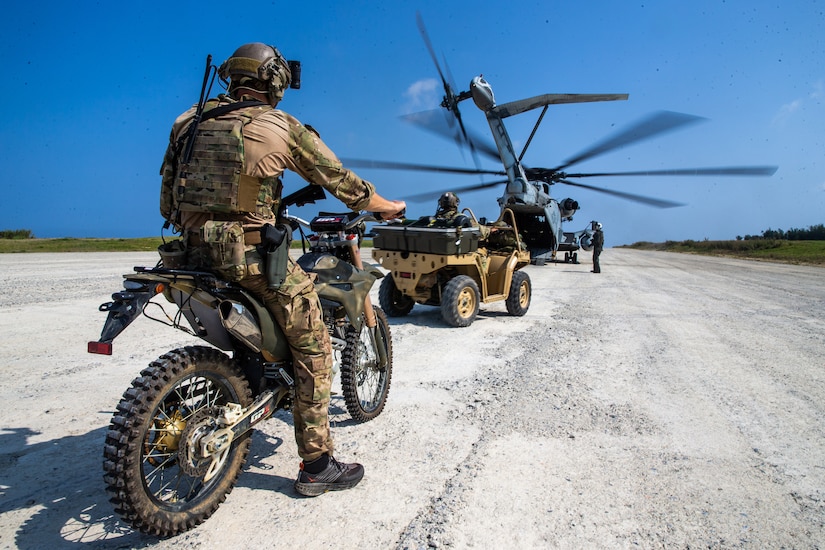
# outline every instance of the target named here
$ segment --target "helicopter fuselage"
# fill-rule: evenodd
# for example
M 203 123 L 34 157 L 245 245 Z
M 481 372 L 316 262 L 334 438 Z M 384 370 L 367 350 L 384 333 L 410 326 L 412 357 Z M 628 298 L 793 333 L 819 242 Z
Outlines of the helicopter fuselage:
M 508 208 L 513 211 L 520 231 L 534 261 L 555 257 L 556 252 L 563 239 L 562 220 L 572 219 L 572 215 L 578 208 L 578 202 L 566 198 L 562 205 L 550 196 L 550 184 L 540 181 L 529 181 L 520 160 L 517 156 L 503 121 L 504 117 L 509 116 L 508 112 L 496 108 L 492 88 L 481 76 L 473 77 L 470 88 L 474 102 L 485 114 L 508 179 L 503 195 L 497 200 L 501 209 Z

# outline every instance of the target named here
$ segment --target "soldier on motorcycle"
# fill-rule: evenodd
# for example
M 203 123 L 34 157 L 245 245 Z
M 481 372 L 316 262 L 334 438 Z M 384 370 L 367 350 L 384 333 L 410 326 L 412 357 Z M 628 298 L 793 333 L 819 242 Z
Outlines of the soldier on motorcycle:
M 287 169 L 330 192 L 352 210 L 367 210 L 384 214 L 385 220 L 400 216 L 406 203 L 385 199 L 376 192 L 374 186 L 344 167 L 311 126 L 305 126 L 289 114 L 275 108 L 293 77 L 288 63 L 276 48 L 262 43 L 248 43 L 238 48 L 218 69 L 219 76 L 228 85 L 227 93 L 208 100 L 198 121 L 195 106 L 180 115 L 174 123 L 162 168 L 161 214 L 184 236 L 190 266 L 210 269 L 223 277 L 237 282 L 265 303 L 285 333 L 293 355 L 296 385 L 293 415 L 298 453 L 302 460 L 294 488 L 302 495 L 311 496 L 355 486 L 364 475 L 363 465 L 340 463 L 334 457 L 328 419 L 332 360 L 329 336 L 322 319 L 319 298 L 308 275 L 290 258 L 279 287 L 267 275 L 267 263 L 254 246 L 261 243 L 261 229 L 268 224 L 275 225 L 282 192 L 281 175 Z

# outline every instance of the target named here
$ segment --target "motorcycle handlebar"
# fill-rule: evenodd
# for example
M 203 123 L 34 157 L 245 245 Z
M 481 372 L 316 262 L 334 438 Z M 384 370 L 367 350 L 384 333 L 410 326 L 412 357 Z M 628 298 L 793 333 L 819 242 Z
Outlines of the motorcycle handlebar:
M 377 212 L 362 212 L 345 225 L 345 230 L 351 229 L 363 222 L 374 222 L 378 223 L 388 221 L 381 217 L 381 214 Z M 307 228 L 310 228 L 311 224 L 307 221 L 292 215 L 286 215 L 285 218 L 290 221 L 298 224 Z M 402 211 L 402 216 L 405 214 Z

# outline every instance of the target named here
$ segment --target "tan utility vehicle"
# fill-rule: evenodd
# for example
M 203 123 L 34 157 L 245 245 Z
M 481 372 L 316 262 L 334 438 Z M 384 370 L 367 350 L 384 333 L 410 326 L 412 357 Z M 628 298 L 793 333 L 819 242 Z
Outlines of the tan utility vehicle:
M 387 315 L 395 317 L 407 315 L 416 304 L 440 306 L 443 319 L 451 326 L 460 327 L 469 326 L 478 314 L 480 304 L 505 300 L 508 313 L 515 316 L 524 315 L 529 308 L 531 297 L 531 283 L 529 275 L 520 269 L 530 264 L 530 256 L 518 233 L 513 213 L 506 208 L 497 222 L 488 225 L 479 223 L 469 209 L 463 209 L 469 215 L 457 217 L 465 220 L 464 227 L 449 227 L 449 221 L 439 225 L 439 220 L 424 218 L 410 224 L 377 226 L 373 228 L 375 234 L 373 256 L 390 274 L 383 279 L 379 292 L 380 305 Z

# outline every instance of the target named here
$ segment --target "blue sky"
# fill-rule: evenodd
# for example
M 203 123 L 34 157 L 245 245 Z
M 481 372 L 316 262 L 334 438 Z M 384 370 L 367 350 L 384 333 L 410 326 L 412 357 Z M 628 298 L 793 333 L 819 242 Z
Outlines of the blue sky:
M 483 73 L 500 104 L 544 93 L 629 93 L 629 101 L 551 106 L 524 160 L 530 166 L 553 166 L 654 111 L 669 110 L 705 117 L 704 122 L 588 160 L 575 169 L 590 172 L 740 165 L 778 165 L 774 177 L 705 177 L 589 178 L 585 183 L 682 202 L 688 206 L 661 210 L 585 190 L 555 185 L 555 198 L 574 197 L 582 207 L 566 230 L 582 229 L 593 219 L 603 222 L 608 246 L 644 240 L 725 239 L 773 228 L 807 227 L 825 220 L 825 1 L 806 0 L 784 3 L 759 0 L 514 2 L 255 2 L 243 11 L 224 2 L 79 2 L 14 3 L 6 7 L 0 25 L 0 56 L 7 74 L 6 109 L 0 121 L 3 196 L 0 229 L 31 229 L 37 237 L 128 237 L 160 235 L 162 222 L 158 212 L 159 168 L 173 118 L 197 100 L 207 53 L 219 64 L 245 41 L 275 43 L 288 58 L 303 62 L 303 89 L 288 91 L 280 107 L 313 126 L 340 157 L 473 167 L 473 160 L 452 143 L 401 121 L 400 115 L 438 107 L 441 95 L 439 78 L 415 23 L 420 10 L 436 52 L 446 60 L 457 87 L 465 91 L 472 77 Z M 390 199 L 477 183 L 477 177 L 357 169 Z M 462 203 L 480 216 L 496 217 L 498 190 L 461 194 Z M 539 113 L 535 110 L 506 120 L 516 148 L 524 143 Z M 482 113 L 469 101 L 462 104 L 463 121 L 478 134 L 490 135 Z M 409 203 L 409 216 L 432 214 L 435 203 Z M 303 183 L 295 174 L 285 177 L 287 193 Z M 319 208 L 338 210 L 340 204 L 330 200 Z M 499 168 L 485 159 L 484 168 Z

